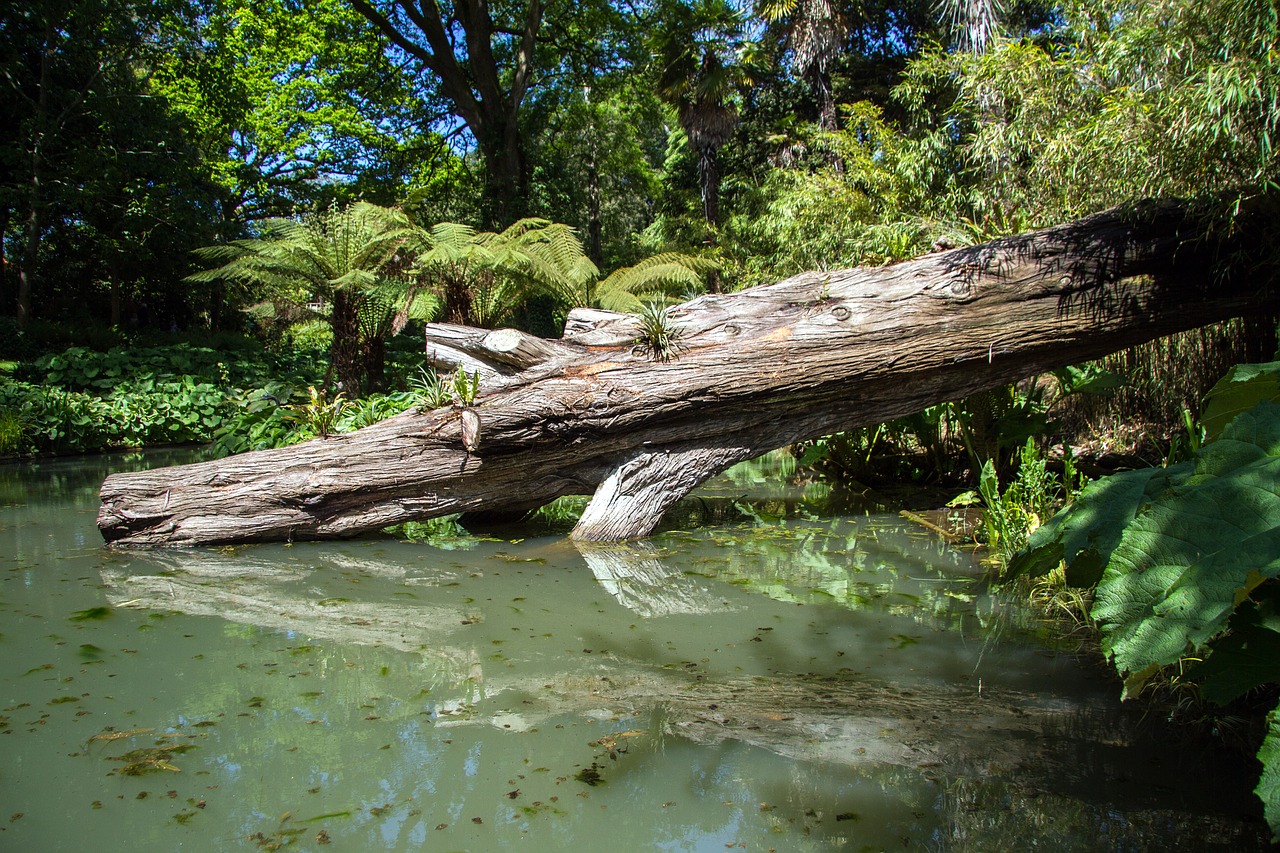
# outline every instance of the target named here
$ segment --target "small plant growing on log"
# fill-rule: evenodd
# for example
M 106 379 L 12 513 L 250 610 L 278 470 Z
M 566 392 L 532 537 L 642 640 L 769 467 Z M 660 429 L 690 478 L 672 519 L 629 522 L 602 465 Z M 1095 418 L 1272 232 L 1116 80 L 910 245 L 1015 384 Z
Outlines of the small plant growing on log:
M 478 370 L 468 375 L 460 366 L 452 377 L 452 393 L 456 404 L 464 407 L 473 405 L 478 395 L 480 383 L 480 375 Z
M 450 405 L 452 401 L 452 392 L 450 387 L 445 385 L 435 371 L 428 368 L 419 368 L 419 377 L 415 377 L 410 380 L 411 389 L 414 393 L 418 409 L 425 412 Z
M 655 303 L 648 303 L 637 316 L 639 331 L 633 351 L 645 353 L 653 360 L 665 363 L 676 359 L 687 349 L 682 342 L 683 332 L 674 322 L 665 307 L 660 307 Z

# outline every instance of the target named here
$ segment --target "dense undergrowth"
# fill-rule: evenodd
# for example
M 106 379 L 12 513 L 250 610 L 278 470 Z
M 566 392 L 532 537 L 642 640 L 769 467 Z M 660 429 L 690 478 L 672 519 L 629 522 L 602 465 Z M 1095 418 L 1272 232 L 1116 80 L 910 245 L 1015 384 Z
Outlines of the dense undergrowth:
M 1280 718 L 1276 707 L 1280 689 L 1280 362 L 1234 367 L 1209 393 L 1189 441 L 1165 465 L 1127 470 L 1094 481 L 1074 494 L 1047 475 L 1029 443 L 1017 480 L 1001 493 L 990 467 L 984 470 L 982 496 L 987 509 L 987 539 L 1006 582 L 1026 581 L 1076 603 L 1078 616 L 1096 632 L 1102 652 L 1124 680 L 1124 696 L 1149 695 L 1174 718 L 1204 724 L 1225 739 L 1255 749 L 1263 770 L 1256 790 L 1272 827 L 1280 823 Z M 1056 495 L 1068 501 L 1066 508 L 1041 525 L 1044 500 Z
M 210 442 L 216 454 L 290 444 L 318 434 L 307 414 L 315 408 L 314 389 L 324 383 L 326 364 L 323 350 L 310 347 L 270 349 L 247 337 L 222 340 L 218 349 L 184 343 L 111 347 L 103 352 L 83 345 L 6 363 L 0 382 L 0 456 L 50 455 Z M 348 431 L 402 411 L 412 405 L 412 394 L 403 390 L 373 395 L 343 407 L 334 431 Z M 407 336 L 391 350 L 392 380 L 402 383 L 421 363 L 421 354 Z

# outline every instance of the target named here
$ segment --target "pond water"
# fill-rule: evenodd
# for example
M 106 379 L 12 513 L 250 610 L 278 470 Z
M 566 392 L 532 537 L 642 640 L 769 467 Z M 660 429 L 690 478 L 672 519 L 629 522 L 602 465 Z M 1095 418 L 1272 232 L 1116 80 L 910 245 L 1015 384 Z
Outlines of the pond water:
M 484 538 L 455 535 L 167 552 L 109 552 L 94 527 L 97 488 L 106 472 L 190 459 L 154 454 L 11 465 L 0 469 L 0 850 L 566 850 L 1240 850 L 1263 849 L 1265 835 L 1248 762 L 1212 743 L 1189 742 L 1118 702 L 1118 686 L 1050 637 L 1018 603 L 987 592 L 974 559 L 891 515 L 825 516 L 814 502 L 743 469 L 716 481 L 675 518 L 719 521 L 669 530 L 646 543 L 578 549 L 560 532 L 515 527 Z

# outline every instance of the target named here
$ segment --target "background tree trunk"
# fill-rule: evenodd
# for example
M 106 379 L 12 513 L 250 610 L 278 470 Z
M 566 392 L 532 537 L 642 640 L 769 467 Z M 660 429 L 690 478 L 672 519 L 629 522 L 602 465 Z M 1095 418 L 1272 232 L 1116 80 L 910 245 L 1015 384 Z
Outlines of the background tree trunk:
M 452 328 L 445 344 L 435 344 L 445 360 L 464 356 L 492 366 L 480 396 L 464 410 L 412 411 L 351 434 L 201 464 L 111 476 L 103 484 L 99 525 L 107 541 L 122 545 L 177 545 L 345 537 L 411 520 L 462 512 L 529 509 L 563 495 L 595 493 L 573 535 L 580 540 L 615 540 L 646 536 L 665 510 L 706 478 L 765 451 L 835 431 L 881 422 L 1060 366 L 1077 363 L 1162 335 L 1258 310 L 1275 299 L 1274 267 L 1250 269 L 1250 260 L 1265 257 L 1269 243 L 1243 221 L 1227 246 L 1177 204 L 1152 204 L 1133 212 L 1110 212 L 1058 227 L 887 267 L 804 274 L 780 283 L 725 295 L 707 295 L 668 312 L 684 352 L 668 363 L 650 358 L 632 317 L 595 311 L 571 320 L 565 337 L 528 364 L 504 362 L 484 331 Z M 463 421 L 480 426 L 474 448 L 463 447 Z

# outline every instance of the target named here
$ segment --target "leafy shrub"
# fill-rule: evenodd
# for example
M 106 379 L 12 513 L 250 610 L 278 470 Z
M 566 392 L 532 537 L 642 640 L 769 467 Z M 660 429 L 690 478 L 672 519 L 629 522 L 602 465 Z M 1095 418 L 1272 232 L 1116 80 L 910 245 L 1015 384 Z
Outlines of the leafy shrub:
M 21 453 L 24 448 L 24 442 L 25 424 L 20 414 L 16 411 L 8 409 L 0 410 L 0 456 L 6 456 Z
M 1100 480 L 1081 493 L 1075 503 L 1031 536 L 1027 550 L 1010 562 L 1010 575 L 1044 575 L 1065 563 L 1068 582 L 1082 586 L 1097 585 L 1092 615 L 1102 630 L 1103 648 L 1125 679 L 1125 695 L 1134 695 L 1165 667 L 1182 667 L 1210 702 L 1223 705 L 1261 686 L 1280 684 L 1280 461 L 1280 363 L 1236 367 L 1208 395 L 1204 418 L 1205 440 L 1190 461 L 1170 467 L 1129 471 Z M 1273 831 L 1280 833 L 1280 729 L 1273 711 L 1260 756 L 1264 770 L 1257 790 Z
M 318 352 L 327 352 L 332 344 L 333 337 L 332 326 L 325 320 L 317 319 L 307 321 L 295 324 L 286 329 L 282 337 L 282 345 L 288 350 L 310 350 Z
M 312 386 L 305 393 L 289 385 L 274 383 L 237 396 L 234 413 L 221 424 L 214 436 L 211 453 L 216 458 L 248 451 L 288 446 L 323 435 L 350 432 L 404 412 L 418 404 L 418 397 L 413 391 L 373 395 L 354 401 L 336 400 L 326 403 Z
M 1068 496 L 1056 475 L 1047 470 L 1045 460 L 1038 450 L 1033 439 L 1028 439 L 1023 448 L 1016 476 L 1005 490 L 1001 492 L 994 463 L 990 460 L 985 461 L 980 475 L 979 492 L 984 508 L 984 523 L 987 547 L 999 563 L 1007 564 L 1012 556 L 1026 546 L 1028 539 L 1057 509 Z M 1069 481 L 1073 473 L 1069 464 L 1066 474 Z
M 0 412 L 10 424 L 10 437 L 7 442 L 13 452 L 22 453 L 45 452 L 81 452 L 100 449 L 107 446 L 106 424 L 109 407 L 102 401 L 90 395 L 61 389 L 10 381 L 0 385 Z
M 0 453 L 48 453 L 91 452 L 110 448 L 183 443 L 209 440 L 228 412 L 228 404 L 224 392 L 212 385 L 186 377 L 180 381 L 159 382 L 149 379 L 119 384 L 104 398 L 89 393 L 20 382 L 7 382 L 0 386 L 0 425 L 4 426 L 0 440 Z
M 295 388 L 283 383 L 269 383 L 264 386 L 236 395 L 232 412 L 220 425 L 214 433 L 210 451 L 214 459 L 243 452 L 287 446 L 309 438 L 298 430 L 289 405 L 297 392 Z
M 419 405 L 419 397 L 413 392 L 393 392 L 395 393 L 373 395 L 349 403 L 336 424 L 337 432 L 350 432 L 399 414 Z

